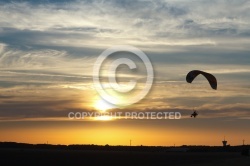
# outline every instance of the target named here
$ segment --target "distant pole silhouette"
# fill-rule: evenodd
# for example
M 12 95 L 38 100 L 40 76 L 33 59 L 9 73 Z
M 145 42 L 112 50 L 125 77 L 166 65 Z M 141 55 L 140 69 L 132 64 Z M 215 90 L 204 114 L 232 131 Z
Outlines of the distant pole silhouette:
M 131 145 L 131 141 L 133 140 L 130 140 L 130 147 Z
M 223 147 L 226 147 L 227 145 L 227 140 L 226 142 L 225 137 L 224 135 L 224 140 L 222 141 L 223 145 Z
M 245 145 L 245 140 L 243 138 L 243 145 Z

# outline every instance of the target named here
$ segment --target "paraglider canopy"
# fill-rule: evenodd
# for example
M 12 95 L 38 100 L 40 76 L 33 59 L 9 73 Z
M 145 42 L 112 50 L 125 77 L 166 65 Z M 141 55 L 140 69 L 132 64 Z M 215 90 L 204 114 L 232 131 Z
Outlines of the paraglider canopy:
M 216 79 L 212 74 L 204 72 L 204 71 L 197 70 L 193 70 L 189 72 L 186 77 L 186 81 L 189 83 L 192 83 L 195 78 L 200 74 L 204 76 L 208 81 L 211 87 L 215 90 L 217 89 L 217 81 Z

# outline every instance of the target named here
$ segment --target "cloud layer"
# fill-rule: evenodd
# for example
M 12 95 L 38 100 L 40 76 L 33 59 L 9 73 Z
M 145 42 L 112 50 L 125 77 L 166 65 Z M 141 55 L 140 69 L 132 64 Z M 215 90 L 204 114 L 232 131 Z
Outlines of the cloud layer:
M 213 112 L 212 117 L 228 116 L 229 111 L 231 117 L 250 117 L 248 101 L 249 97 L 250 60 L 249 56 L 250 30 L 250 3 L 246 1 L 178 1 L 134 1 L 61 1 L 16 2 L 0 2 L 0 102 L 1 108 L 0 117 L 47 117 L 54 116 L 63 117 L 65 113 L 71 110 L 93 110 L 93 103 L 98 97 L 92 86 L 92 74 L 93 64 L 102 51 L 110 46 L 118 44 L 127 44 L 136 46 L 146 53 L 152 61 L 155 71 L 155 83 L 152 91 L 143 102 L 133 106 L 134 109 L 143 110 L 149 109 L 153 111 L 168 110 L 182 110 L 187 111 L 195 107 L 209 117 L 208 112 Z M 192 69 L 204 70 L 215 74 L 219 81 L 219 92 L 212 92 L 204 78 L 199 77 L 193 85 L 187 85 L 185 81 L 185 74 Z M 143 103 L 152 102 L 152 109 Z

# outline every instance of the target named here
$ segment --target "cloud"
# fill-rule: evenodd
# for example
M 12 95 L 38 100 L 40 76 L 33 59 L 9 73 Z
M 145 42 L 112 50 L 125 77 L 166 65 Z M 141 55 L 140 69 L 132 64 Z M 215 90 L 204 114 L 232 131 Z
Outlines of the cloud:
M 138 45 L 153 45 L 156 47 L 163 45 L 167 46 L 218 45 L 228 42 L 228 38 L 234 41 L 231 45 L 238 45 L 250 43 L 244 35 L 249 33 L 249 3 L 242 1 L 237 2 L 233 1 L 194 1 L 190 2 L 170 1 L 169 2 L 163 1 L 96 1 L 92 2 L 84 1 L 74 1 L 70 3 L 44 3 L 38 4 L 25 2 L 21 3 L 4 3 L 0 8 L 0 20 L 2 31 L 8 33 L 8 28 L 12 28 L 20 34 L 25 34 L 31 37 L 37 36 L 33 32 L 39 36 L 35 42 L 36 43 L 51 45 L 86 46 L 96 47 L 99 45 L 103 47 L 117 42 Z M 24 37 L 23 41 L 28 41 Z M 248 49 L 245 44 L 244 49 Z M 223 8 L 228 9 L 222 11 Z M 246 39 L 245 43 L 242 39 Z M 11 15 L 11 17 L 6 16 Z
M 67 109 L 66 105 L 70 105 L 75 102 L 68 100 L 56 100 L 52 101 L 47 100 L 43 101 L 34 101 L 30 102 L 18 101 L 6 101 L 3 103 L 1 103 L 0 117 L 5 117 L 3 118 L 12 117 L 13 119 L 18 118 L 29 118 L 50 117 L 64 117 L 66 118 L 69 112 L 72 111 L 78 111 L 82 112 L 83 111 L 87 111 L 86 109 L 68 108 Z M 64 108 L 61 107 L 65 106 L 64 107 Z
M 35 49 L 33 48 L 24 50 L 20 49 L 16 49 L 11 47 L 5 47 L 4 51 L 0 52 L 0 67 L 3 72 L 9 72 L 9 74 L 14 74 L 14 72 L 18 74 L 31 75 L 32 72 L 39 76 L 44 76 L 50 72 L 51 74 L 48 76 L 63 76 L 59 73 L 64 74 L 69 73 L 73 75 L 63 75 L 66 77 L 77 77 L 88 75 L 92 72 L 92 65 L 95 60 L 95 58 L 87 56 L 78 57 L 70 56 L 65 50 L 45 49 Z
M 1 54 L 4 50 L 6 46 L 6 44 L 0 43 L 0 56 Z
M 0 99 L 10 99 L 14 97 L 12 96 L 6 96 L 0 95 Z

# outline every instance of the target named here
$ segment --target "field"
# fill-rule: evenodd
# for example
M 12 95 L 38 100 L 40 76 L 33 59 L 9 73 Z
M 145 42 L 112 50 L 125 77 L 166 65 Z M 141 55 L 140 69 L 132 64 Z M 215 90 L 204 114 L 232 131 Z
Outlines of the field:
M 130 166 L 128 165 L 145 166 L 153 165 L 180 166 L 186 165 L 190 166 L 193 165 L 216 166 L 214 165 L 223 166 L 236 166 L 245 166 L 250 165 L 250 157 L 242 156 L 237 152 L 145 152 L 123 151 L 103 151 L 81 150 L 72 150 L 68 149 L 64 150 L 52 149 L 32 149 L 4 148 L 0 148 L 0 157 L 1 165 L 8 165 L 12 164 L 19 165 L 72 165 L 109 165 Z

